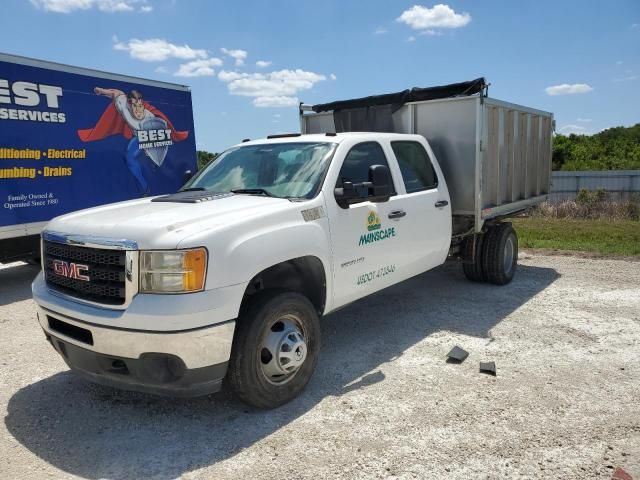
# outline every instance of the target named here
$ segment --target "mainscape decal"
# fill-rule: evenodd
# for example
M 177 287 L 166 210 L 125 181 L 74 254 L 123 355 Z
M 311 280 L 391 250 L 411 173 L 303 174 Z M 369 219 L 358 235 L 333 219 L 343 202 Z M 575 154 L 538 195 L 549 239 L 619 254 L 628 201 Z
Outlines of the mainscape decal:
M 374 211 L 370 211 L 368 216 L 367 219 L 367 229 L 368 231 L 372 231 L 377 230 L 381 228 L 381 223 L 380 218 L 376 212 Z
M 368 244 L 394 237 L 396 236 L 395 226 L 384 229 L 382 229 L 381 221 L 379 216 L 374 210 L 370 210 L 366 220 L 367 220 L 367 230 L 371 233 L 362 234 L 359 239 L 359 246 L 368 245 Z

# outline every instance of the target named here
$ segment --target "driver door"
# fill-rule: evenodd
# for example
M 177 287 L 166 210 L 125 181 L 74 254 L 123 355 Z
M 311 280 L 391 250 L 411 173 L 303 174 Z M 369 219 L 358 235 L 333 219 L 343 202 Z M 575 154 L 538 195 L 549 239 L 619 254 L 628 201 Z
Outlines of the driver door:
M 374 202 L 367 200 L 368 189 L 360 189 L 362 200 L 345 208 L 339 206 L 334 197 L 326 199 L 329 213 L 331 240 L 333 250 L 334 300 L 335 308 L 344 305 L 398 282 L 401 277 L 401 267 L 398 262 L 403 228 L 403 199 L 399 198 L 394 185 L 392 172 L 392 192 L 388 201 Z M 346 180 L 355 184 L 369 181 L 369 167 L 373 165 L 389 165 L 381 145 L 373 140 L 354 145 L 347 154 L 341 167 L 335 187 L 340 189 Z

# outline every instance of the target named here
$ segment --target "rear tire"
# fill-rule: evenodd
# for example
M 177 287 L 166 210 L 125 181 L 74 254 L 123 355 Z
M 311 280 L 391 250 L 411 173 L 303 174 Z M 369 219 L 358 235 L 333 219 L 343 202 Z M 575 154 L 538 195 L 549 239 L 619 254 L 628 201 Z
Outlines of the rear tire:
M 470 258 L 474 259 L 473 263 L 463 263 L 463 271 L 467 279 L 474 282 L 483 282 L 484 278 L 482 270 L 482 258 L 484 235 L 475 235 L 475 245 L 474 242 L 474 236 L 465 239 L 464 250 L 464 257 L 468 259 Z
M 510 223 L 500 223 L 490 228 L 485 237 L 485 243 L 482 256 L 482 270 L 486 281 L 496 285 L 505 285 L 511 282 L 515 274 L 517 267 L 518 245 L 517 234 Z
M 318 315 L 314 307 L 306 297 L 298 293 L 266 290 L 255 295 L 246 311 L 242 313 L 238 321 L 234 338 L 227 379 L 232 389 L 241 400 L 255 407 L 267 409 L 274 408 L 289 402 L 302 392 L 314 372 L 320 347 L 320 329 Z

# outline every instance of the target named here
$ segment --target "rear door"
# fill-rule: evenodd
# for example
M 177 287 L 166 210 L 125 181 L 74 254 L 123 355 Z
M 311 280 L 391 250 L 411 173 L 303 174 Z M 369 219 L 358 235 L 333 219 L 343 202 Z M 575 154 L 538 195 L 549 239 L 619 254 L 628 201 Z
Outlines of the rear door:
M 447 259 L 451 238 L 451 207 L 448 191 L 439 167 L 425 146 L 421 142 L 414 140 L 391 140 L 389 144 L 400 171 L 401 179 L 399 198 L 406 213 L 404 227 L 406 236 L 403 240 L 405 252 L 412 258 L 403 258 L 408 276 L 416 275 L 441 264 Z

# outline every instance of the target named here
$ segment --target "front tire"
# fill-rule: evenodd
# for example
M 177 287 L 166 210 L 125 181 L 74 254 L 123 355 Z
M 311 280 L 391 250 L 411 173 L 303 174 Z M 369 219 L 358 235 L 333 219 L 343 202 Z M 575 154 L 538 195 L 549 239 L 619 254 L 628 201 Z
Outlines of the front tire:
M 255 407 L 268 409 L 277 407 L 290 401 L 302 392 L 309 381 L 315 369 L 320 347 L 320 330 L 318 314 L 309 300 L 302 295 L 294 292 L 268 291 L 257 293 L 246 310 L 241 314 L 236 327 L 229 366 L 228 381 L 232 389 L 241 400 Z

